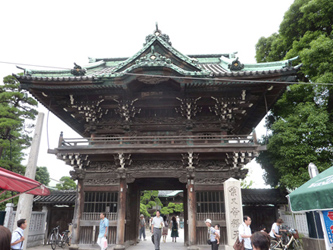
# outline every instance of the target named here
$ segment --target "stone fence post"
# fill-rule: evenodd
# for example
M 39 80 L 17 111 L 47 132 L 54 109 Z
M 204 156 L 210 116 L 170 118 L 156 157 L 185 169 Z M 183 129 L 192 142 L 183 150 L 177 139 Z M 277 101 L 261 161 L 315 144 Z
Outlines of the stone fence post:
M 5 212 L 6 211 L 4 222 L 4 225 L 2 226 L 9 228 L 10 223 L 11 219 L 12 215 L 13 217 L 13 212 L 14 204 L 12 203 L 7 203 L 6 206 Z

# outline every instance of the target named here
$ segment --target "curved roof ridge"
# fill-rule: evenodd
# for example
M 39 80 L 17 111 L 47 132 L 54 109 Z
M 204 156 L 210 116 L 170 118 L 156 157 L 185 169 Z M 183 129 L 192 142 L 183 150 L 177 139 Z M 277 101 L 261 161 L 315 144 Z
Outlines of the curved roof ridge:
M 290 63 L 295 60 L 298 59 L 298 56 L 290 59 L 278 61 L 270 62 L 255 63 L 249 64 L 244 64 L 246 68 L 257 67 L 263 67 L 280 66 L 290 66 Z
M 157 40 L 164 46 L 177 56 L 179 58 L 183 60 L 192 66 L 198 69 L 203 70 L 203 69 L 197 61 L 193 58 L 189 57 L 189 56 L 184 54 L 180 52 L 172 46 L 166 42 L 161 38 L 158 36 L 157 35 Z
M 101 61 L 92 62 L 88 62 L 90 63 L 86 65 L 81 66 L 86 69 L 90 69 L 101 66 L 106 64 L 107 63 L 103 60 L 99 60 Z
M 123 61 L 116 66 L 113 70 L 114 71 L 116 71 L 121 68 L 127 64 L 128 64 L 134 61 L 135 60 L 146 50 L 157 40 L 156 36 L 155 36 L 148 42 L 135 54 L 131 57 L 130 57 L 124 61 Z

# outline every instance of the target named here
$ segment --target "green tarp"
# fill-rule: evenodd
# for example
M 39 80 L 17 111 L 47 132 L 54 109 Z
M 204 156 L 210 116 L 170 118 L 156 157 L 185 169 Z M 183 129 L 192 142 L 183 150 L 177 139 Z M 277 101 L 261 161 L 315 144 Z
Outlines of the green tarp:
M 290 207 L 293 212 L 307 211 L 316 210 L 333 210 L 333 167 L 331 167 L 324 171 L 298 188 L 294 191 L 289 194 Z

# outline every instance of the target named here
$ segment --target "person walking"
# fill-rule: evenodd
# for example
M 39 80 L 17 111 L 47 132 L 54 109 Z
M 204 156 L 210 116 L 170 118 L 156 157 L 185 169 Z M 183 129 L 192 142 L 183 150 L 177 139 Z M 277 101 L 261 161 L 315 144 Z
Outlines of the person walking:
M 0 250 L 11 250 L 11 233 L 9 229 L 5 227 L 0 225 Z
M 252 221 L 251 222 L 251 218 L 249 216 L 245 215 L 243 218 L 243 222 L 239 227 L 238 229 L 239 233 L 239 239 L 240 243 L 244 238 L 244 246 L 245 250 L 250 250 L 252 249 L 251 238 L 252 235 L 250 226 Z
M 211 244 L 211 249 L 214 250 L 218 250 L 219 244 L 218 246 L 216 237 L 218 236 L 218 233 L 214 227 L 212 227 L 212 221 L 210 219 L 206 219 L 205 222 L 206 225 L 208 229 L 207 235 L 208 233 L 208 239 L 210 240 Z
M 146 223 L 144 217 L 144 216 L 142 213 L 140 216 L 140 220 L 139 224 L 140 228 L 139 239 L 141 242 L 141 235 L 143 239 L 145 242 L 146 240 L 145 229 Z
M 99 229 L 99 233 L 97 243 L 100 246 L 101 250 L 103 250 L 107 249 L 107 237 L 108 233 L 109 221 L 106 217 L 106 213 L 101 213 L 100 216 L 101 221 L 100 222 Z
M 172 219 L 171 232 L 172 242 L 176 242 L 176 238 L 179 237 L 178 231 L 179 227 L 179 223 L 177 222 L 176 217 L 173 216 Z
M 166 238 L 168 234 L 168 223 L 167 218 L 164 214 L 163 219 L 164 225 L 162 233 L 163 238 L 163 242 L 166 243 Z
M 17 221 L 17 226 L 18 228 L 12 233 L 11 244 L 11 249 L 18 250 L 24 249 L 23 248 L 23 242 L 25 239 L 23 235 L 24 235 L 24 230 L 25 230 L 27 226 L 27 222 L 26 219 L 21 219 Z
M 176 216 L 176 220 L 178 224 L 178 228 L 182 228 L 180 226 L 180 220 L 179 216 Z
M 161 231 L 164 225 L 163 220 L 164 219 L 160 216 L 160 212 L 158 209 L 156 212 L 156 216 L 153 218 L 152 223 L 152 229 L 151 233 L 153 234 L 154 240 L 155 250 L 160 250 L 160 243 L 161 235 Z

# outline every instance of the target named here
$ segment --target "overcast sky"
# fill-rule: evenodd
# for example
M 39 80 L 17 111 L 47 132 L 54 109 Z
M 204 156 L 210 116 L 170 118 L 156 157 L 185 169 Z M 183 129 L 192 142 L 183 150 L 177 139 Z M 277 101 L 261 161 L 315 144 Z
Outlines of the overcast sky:
M 238 51 L 239 60 L 243 63 L 255 63 L 255 45 L 260 37 L 266 37 L 277 31 L 284 15 L 294 0 L 240 0 L 236 1 L 216 0 L 196 1 L 192 0 L 146 1 L 142 0 L 138 1 L 76 1 L 72 0 L 60 1 L 0 1 L 0 27 L 1 31 L 0 48 L 0 61 L 15 63 L 9 64 L 0 63 L 0 79 L 7 75 L 21 72 L 15 65 L 30 68 L 36 67 L 21 65 L 26 64 L 71 68 L 75 62 L 82 66 L 88 63 L 88 57 L 130 57 L 142 48 L 146 36 L 153 33 L 156 21 L 160 30 L 169 36 L 173 47 L 184 54 L 210 54 L 229 53 Z M 78 138 L 77 134 L 51 113 L 47 116 L 47 110 L 40 104 L 38 109 L 45 114 L 39 157 L 37 166 L 47 166 L 52 179 L 58 179 L 69 174 L 71 167 L 56 159 L 55 155 L 47 154 L 48 145 L 47 138 L 51 149 L 56 147 L 60 132 L 64 131 L 64 138 Z M 257 177 L 262 174 L 260 166 L 253 161 L 247 166 L 251 169 L 249 178 L 255 181 L 254 187 L 263 187 L 263 180 Z M 257 127 L 257 132 L 260 136 L 266 132 L 262 125 Z

